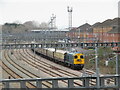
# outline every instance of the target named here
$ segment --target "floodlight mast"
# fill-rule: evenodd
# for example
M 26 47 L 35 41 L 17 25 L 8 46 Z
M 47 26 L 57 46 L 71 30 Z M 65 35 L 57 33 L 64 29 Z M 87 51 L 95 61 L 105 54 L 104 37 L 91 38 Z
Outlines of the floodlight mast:
M 68 27 L 70 31 L 72 27 L 72 16 L 73 8 L 68 6 L 67 9 L 68 13 L 68 17 L 69 25 Z

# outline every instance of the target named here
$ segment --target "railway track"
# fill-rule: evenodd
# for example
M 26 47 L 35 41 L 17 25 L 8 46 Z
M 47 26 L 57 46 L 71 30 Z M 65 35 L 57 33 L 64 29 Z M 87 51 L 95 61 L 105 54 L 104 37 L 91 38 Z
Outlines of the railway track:
M 20 65 L 20 61 L 18 65 L 15 61 L 17 60 L 13 60 L 13 56 L 12 54 L 12 59 L 9 51 L 8 51 L 4 53 L 4 56 L 6 60 L 5 62 L 7 62 L 6 65 L 6 66 L 10 65 L 8 66 L 13 68 L 11 69 L 10 67 L 9 70 L 13 71 L 14 74 L 12 75 L 18 76 L 13 78 L 36 78 L 36 76 L 31 72 L 30 72 L 25 68 Z M 36 88 L 36 87 L 35 83 L 28 83 L 26 84 L 28 88 Z M 44 82 L 43 85 L 43 87 L 48 88 L 50 88 L 50 83 L 48 83 Z M 8 53 L 9 54 L 6 54 Z M 28 84 L 30 85 L 27 85 Z M 49 85 L 48 86 L 48 84 L 49 84 Z
M 64 69 L 59 68 L 61 65 L 59 65 L 59 67 L 51 66 L 56 68 L 59 68 L 58 70 L 60 70 L 66 72 L 66 73 L 70 73 L 72 75 L 77 77 L 79 77 L 83 75 L 80 75 L 81 73 L 87 73 L 88 75 L 92 75 L 95 74 L 95 72 L 91 71 L 90 70 L 84 69 L 83 70 L 80 70 L 78 71 L 78 70 L 71 70 L 70 68 L 67 67 L 65 67 L 63 65 Z M 35 57 L 33 56 L 33 52 L 30 51 L 30 50 L 26 50 L 27 53 L 26 54 L 29 54 L 28 56 Z M 40 58 L 44 59 L 44 58 L 41 57 L 36 57 L 36 60 L 38 60 L 39 61 Z M 43 62 L 46 63 L 46 62 L 42 61 Z M 37 54 L 36 56 L 38 56 Z M 71 70 L 70 72 L 69 70 Z M 72 77 L 72 76 L 69 76 Z M 64 69 L 66 69 L 64 70 Z M 45 59 L 46 60 L 46 59 Z M 47 61 L 48 62 L 48 61 Z M 50 61 L 51 62 L 51 61 Z M 57 64 L 58 65 L 58 64 Z M 77 74 L 76 74 L 77 73 Z
M 72 70 L 70 68 L 62 66 L 62 67 L 64 67 L 64 68 L 59 68 L 61 65 L 59 65 L 58 67 L 52 66 L 52 67 L 59 68 L 58 70 L 61 70 L 67 73 L 70 73 L 71 75 L 79 77 L 81 73 L 83 73 L 83 71 L 85 71 L 88 72 L 88 74 L 92 75 L 91 74 L 94 74 L 95 73 L 89 70 L 87 70 L 85 69 L 85 70 L 79 70 L 79 71 L 78 70 Z M 27 53 L 26 54 L 28 54 L 28 56 L 30 56 L 33 57 L 34 59 L 33 52 L 30 51 L 30 50 L 26 50 Z M 39 63 L 41 63 L 39 61 L 40 58 L 44 59 L 45 61 L 46 59 L 39 56 L 39 57 L 37 57 L 35 59 L 38 60 Z M 46 61 L 51 63 L 51 61 Z M 43 62 L 46 63 L 46 62 L 42 61 Z M 71 71 L 68 71 L 68 70 L 71 70 Z M 53 64 L 54 62 L 52 62 Z M 78 72 L 80 72 L 79 74 Z M 38 55 L 35 55 L 38 56 Z M 56 65 L 57 66 L 58 64 Z M 71 71 L 73 71 L 71 72 Z M 49 63 L 48 63 L 49 64 Z M 73 73 L 74 72 L 74 73 Z M 76 74 L 77 73 L 77 74 Z M 82 75 L 81 76 L 82 76 Z M 72 77 L 72 76 L 71 76 Z
M 41 57 L 37 55 L 34 56 L 32 51 L 27 49 L 19 49 L 21 50 L 15 49 L 17 50 L 13 50 L 11 54 L 11 51 L 10 50 L 4 51 L 4 58 L 5 58 L 7 63 L 8 63 L 18 70 L 18 71 L 22 73 L 23 74 L 19 74 L 14 71 L 16 70 L 11 70 L 12 73 L 16 73 L 10 75 L 14 78 L 27 78 L 25 77 L 30 78 L 45 78 L 45 76 L 48 77 L 79 77 L 81 73 L 83 73 L 82 71 L 78 71 L 72 70 L 66 67 L 60 67 L 60 65 L 56 65 L 56 64 Z M 42 82 L 43 86 L 43 87 L 47 88 L 51 88 L 51 83 L 53 82 Z M 74 86 L 82 86 L 81 81 L 79 80 L 75 80 L 74 82 Z M 60 81 L 60 87 L 65 87 L 67 86 L 67 82 L 64 80 L 62 81 Z M 27 87 L 30 88 L 34 88 L 36 87 L 34 83 L 27 83 Z M 91 80 L 89 84 L 94 86 L 96 82 L 93 80 Z M 8 67 L 7 70 L 11 69 L 6 65 L 8 64 L 4 63 L 6 64 L 2 63 Z M 89 75 L 90 73 L 94 74 L 92 72 L 88 71 Z M 5 71 L 8 72 L 10 73 L 10 71 Z M 12 76 L 13 75 L 15 76 Z
M 38 63 L 37 62 L 34 64 L 35 61 L 33 60 L 33 58 L 32 59 L 30 58 L 28 59 L 28 56 L 27 56 L 27 61 L 24 62 L 27 62 L 30 65 L 38 69 L 42 72 L 47 73 L 49 77 L 68 77 L 68 76 L 64 75 L 64 73 L 61 72 L 61 73 L 56 72 L 56 70 L 51 70 L 51 68 L 50 68 L 51 66 L 47 67 L 45 66 L 45 64 L 44 65 L 42 65 L 43 63 L 42 64 L 38 62 Z M 61 82 L 62 84 L 61 86 L 67 86 L 67 82 L 66 81 Z M 26 57 L 25 57 L 26 56 L 25 53 L 21 53 L 21 54 L 25 55 L 25 56 L 19 55 L 22 56 L 24 59 L 23 60 L 26 60 Z M 81 86 L 81 84 L 80 84 L 80 80 L 79 83 L 77 83 L 75 82 L 76 85 Z M 44 79 L 45 77 L 43 77 Z M 36 67 L 37 64 L 37 67 Z M 19 53 L 20 54 L 20 52 Z M 70 75 L 69 76 L 70 77 Z
M 2 67 L 2 69 L 11 77 L 13 78 L 16 79 L 16 78 L 23 78 L 22 75 L 20 75 L 20 72 L 18 71 L 18 72 L 16 72 L 17 69 L 11 65 L 9 62 L 7 62 L 9 60 L 8 57 L 6 56 L 6 52 L 3 53 L 3 58 L 2 58 L 2 66 L 1 67 Z M 29 87 L 35 88 L 35 86 L 32 84 L 31 83 L 26 83 L 27 89 Z M 13 88 L 13 86 L 11 88 Z M 18 85 L 17 86 L 18 87 Z M 14 68 L 14 69 L 13 69 Z M 18 72 L 19 72 L 19 73 Z M 10 79 L 10 78 L 9 79 Z
M 67 76 L 64 77 L 69 76 L 67 77 L 71 77 L 78 76 L 76 77 L 80 76 L 80 75 L 73 73 L 70 72 L 70 71 L 66 71 L 70 69 L 65 67 L 64 67 L 60 65 L 56 64 L 53 62 L 47 60 L 47 59 L 37 56 L 39 55 L 36 55 L 35 60 L 35 62 L 42 64 L 43 64 L 47 67 L 53 69 L 55 69 L 57 72 L 62 73 Z M 27 50 L 25 51 L 24 49 L 25 54 L 31 58 L 32 59 L 34 59 L 34 56 L 32 52 Z M 42 60 L 39 59 L 41 58 Z M 72 71 L 74 70 L 70 70 Z M 75 72 L 77 72 L 76 70 Z M 46 63 L 47 63 L 47 64 L 46 65 Z M 79 72 L 79 74 L 80 74 L 80 73 Z
M 72 70 L 71 69 L 69 70 L 69 68 L 65 69 L 66 67 L 63 68 L 60 68 L 60 65 L 57 67 L 58 64 L 55 65 L 53 66 L 52 64 L 53 64 L 53 62 L 49 61 L 48 60 L 46 61 L 46 59 L 42 58 L 43 60 L 40 60 L 41 57 L 40 57 L 36 55 L 36 57 L 33 55 L 33 52 L 29 51 L 29 50 L 27 50 L 26 51 L 24 50 L 24 55 L 31 58 L 33 62 L 33 58 L 35 61 L 34 62 L 36 62 L 37 65 L 39 64 L 44 64 L 45 67 L 46 63 L 47 63 L 47 65 L 50 65 L 51 62 L 51 66 L 46 66 L 47 67 L 49 68 L 49 67 L 54 67 L 54 68 L 57 68 L 56 72 L 57 71 L 57 73 L 62 73 L 62 76 L 60 75 L 56 77 L 66 77 L 67 76 L 67 77 L 79 77 L 81 72 Z M 93 83 L 96 83 L 93 80 L 91 84 L 94 85 Z M 47 62 L 50 62 L 50 63 L 47 63 Z M 76 73 L 78 73 L 77 75 Z M 66 76 L 63 75 L 66 75 Z M 37 63 L 39 63 L 37 64 Z M 53 72 L 51 71 L 53 73 Z M 65 69 L 65 70 L 64 70 Z
M 80 73 L 84 73 L 87 74 L 87 76 L 91 76 L 92 77 L 92 75 L 95 75 L 95 72 L 89 70 L 86 70 L 86 69 L 80 70 L 80 71 L 73 72 L 73 71 L 72 72 L 70 71 L 70 72 L 68 72 L 69 68 L 67 68 L 67 70 L 66 69 L 64 70 L 63 69 L 61 71 L 67 72 L 67 73 L 75 74 L 73 76 L 75 77 L 76 76 L 76 77 L 79 77 L 80 76 Z M 30 51 L 30 50 L 27 49 L 26 51 L 28 52 L 26 54 L 30 54 L 28 56 L 31 56 L 39 61 L 39 60 L 41 57 L 36 57 L 36 58 L 33 56 L 33 52 Z M 91 83 L 90 83 L 91 85 L 95 85 L 96 81 L 93 80 L 91 80 Z M 110 82 L 112 82 L 113 84 L 114 80 L 111 79 L 110 80 L 108 79 Z M 54 68 L 58 68 L 58 67 L 53 66 Z M 76 74 L 77 72 L 80 72 L 79 74 Z M 62 68 L 57 69 L 58 70 Z M 38 55 L 35 55 L 38 56 Z M 66 67 L 63 67 L 66 68 Z M 69 76 L 72 77 L 72 76 Z M 37 61 L 36 61 L 37 62 Z M 48 62 L 48 61 L 47 61 Z M 40 63 L 40 62 L 39 62 Z M 46 62 L 45 62 L 46 63 Z M 60 66 L 59 67 L 60 67 Z M 74 76 L 75 75 L 75 76 Z
M 38 72 L 35 68 L 31 67 L 29 67 L 30 65 L 26 63 L 26 65 L 23 58 L 23 64 L 19 65 L 19 63 L 15 61 L 13 62 L 15 63 L 20 67 L 24 69 L 28 72 L 30 73 L 30 78 L 40 78 L 39 73 L 35 73 Z M 51 82 L 43 82 L 42 85 L 43 83 L 43 87 L 48 88 L 52 87 L 51 86 Z M 18 55 L 20 54 L 15 51 L 14 52 L 14 58 L 15 56 L 16 60 L 19 60 L 18 56 L 19 57 L 22 57 Z M 26 59 L 27 60 L 28 60 L 27 56 Z M 20 62 L 21 62 L 22 61 L 20 61 Z

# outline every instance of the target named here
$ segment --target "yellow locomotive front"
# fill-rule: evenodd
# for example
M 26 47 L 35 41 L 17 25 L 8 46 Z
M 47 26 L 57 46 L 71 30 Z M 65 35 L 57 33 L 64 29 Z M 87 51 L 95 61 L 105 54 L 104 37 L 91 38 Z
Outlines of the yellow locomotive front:
M 84 59 L 84 55 L 82 53 L 78 52 L 73 52 L 75 53 L 66 53 L 65 56 L 64 60 L 66 60 L 64 62 L 66 63 L 74 69 L 81 70 L 83 69 L 85 61 Z
M 84 57 L 82 53 L 75 53 L 73 56 L 74 60 L 73 58 L 74 69 L 77 69 L 82 70 L 84 66 L 85 61 L 84 63 Z
M 74 64 L 84 64 L 84 59 L 83 55 L 84 54 L 78 53 L 74 55 Z

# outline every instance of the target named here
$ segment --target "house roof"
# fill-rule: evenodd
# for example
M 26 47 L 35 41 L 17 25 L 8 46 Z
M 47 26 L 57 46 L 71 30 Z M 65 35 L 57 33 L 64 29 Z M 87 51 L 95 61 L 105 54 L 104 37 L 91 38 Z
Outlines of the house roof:
M 110 33 L 120 33 L 120 26 L 114 26 L 111 31 L 107 32 Z
M 77 30 L 80 30 L 80 32 L 92 32 L 93 30 L 91 27 L 91 25 L 87 23 L 86 23 L 82 25 L 77 28 Z
M 101 22 L 98 22 L 92 25 L 92 27 L 103 27 L 114 26 L 120 24 L 120 18 L 115 18 L 113 19 L 108 19 L 100 23 Z

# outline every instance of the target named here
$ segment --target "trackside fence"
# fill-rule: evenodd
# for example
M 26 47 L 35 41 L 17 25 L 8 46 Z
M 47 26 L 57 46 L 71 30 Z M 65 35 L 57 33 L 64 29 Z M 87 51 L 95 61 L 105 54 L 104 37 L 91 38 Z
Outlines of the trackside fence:
M 44 88 L 43 86 L 43 82 L 51 82 L 51 86 L 50 88 L 63 88 L 63 87 L 60 86 L 59 83 L 61 81 L 65 81 L 67 82 L 67 86 L 65 87 L 64 88 L 84 88 L 97 89 L 105 89 L 112 88 L 118 90 L 120 89 L 120 75 L 113 75 L 99 76 L 99 85 L 95 82 L 97 82 L 97 77 L 93 75 L 89 76 L 78 77 L 68 78 L 64 77 L 58 78 L 48 78 L 40 79 L 42 78 L 30 79 L 6 79 L 0 80 L 0 84 L 2 85 L 2 88 L 13 88 L 12 83 L 16 83 L 19 84 L 19 87 L 16 88 L 28 88 L 27 83 L 29 83 L 34 84 L 35 88 Z M 82 82 L 78 84 L 80 85 L 76 86 L 75 84 L 78 79 L 79 80 Z

